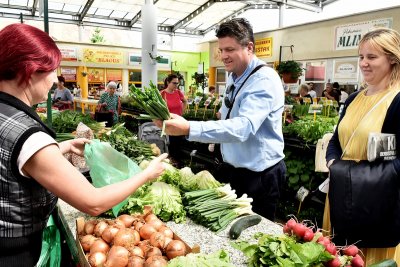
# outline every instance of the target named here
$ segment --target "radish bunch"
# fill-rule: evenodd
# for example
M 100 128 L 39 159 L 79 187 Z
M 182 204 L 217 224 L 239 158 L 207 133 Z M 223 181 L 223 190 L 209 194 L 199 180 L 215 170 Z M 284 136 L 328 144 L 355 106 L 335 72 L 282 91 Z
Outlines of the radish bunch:
M 283 232 L 288 235 L 296 238 L 300 242 L 316 242 L 324 246 L 326 251 L 335 257 L 331 260 L 324 263 L 325 266 L 330 267 L 364 267 L 365 265 L 364 261 L 359 254 L 359 248 L 355 245 L 350 245 L 343 247 L 336 247 L 335 245 L 328 236 L 323 236 L 319 229 L 314 233 L 315 225 L 308 226 L 305 222 L 299 222 L 292 218 L 283 225 Z

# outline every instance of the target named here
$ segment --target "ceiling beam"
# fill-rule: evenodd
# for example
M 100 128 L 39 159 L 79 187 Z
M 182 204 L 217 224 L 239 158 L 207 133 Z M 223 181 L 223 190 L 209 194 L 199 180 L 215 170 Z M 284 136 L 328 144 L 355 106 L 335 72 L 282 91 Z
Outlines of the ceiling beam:
M 38 4 L 39 0 L 34 0 L 32 7 L 32 13 L 31 11 L 32 15 L 33 16 L 34 16 L 37 9 Z
M 132 19 L 129 24 L 130 24 L 130 28 L 131 27 L 141 18 L 141 9 Z M 159 0 L 154 0 L 153 2 L 154 6 Z
M 203 12 L 217 2 L 221 2 L 222 1 L 212 0 L 207 2 L 201 6 L 184 18 L 178 22 L 174 25 L 173 26 L 172 31 L 174 32 L 186 23 Z M 225 0 L 225 1 L 222 2 L 230 2 Z
M 318 13 L 322 12 L 322 7 L 318 5 L 314 4 L 310 4 L 294 0 L 269 0 L 272 2 L 278 3 L 285 4 L 290 7 L 293 7 L 302 9 Z
M 87 1 L 82 11 L 79 15 L 79 21 L 82 22 L 84 18 L 87 14 L 87 13 L 94 1 L 95 0 L 87 0 Z

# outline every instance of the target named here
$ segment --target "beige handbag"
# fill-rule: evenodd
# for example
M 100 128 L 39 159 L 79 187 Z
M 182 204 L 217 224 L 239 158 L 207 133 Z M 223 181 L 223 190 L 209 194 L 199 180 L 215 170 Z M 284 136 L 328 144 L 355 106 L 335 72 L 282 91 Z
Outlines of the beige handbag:
M 315 172 L 329 172 L 329 169 L 327 168 L 326 155 L 327 148 L 330 140 L 333 135 L 333 133 L 328 133 L 323 136 L 323 138 L 319 139 L 317 143 L 315 155 Z

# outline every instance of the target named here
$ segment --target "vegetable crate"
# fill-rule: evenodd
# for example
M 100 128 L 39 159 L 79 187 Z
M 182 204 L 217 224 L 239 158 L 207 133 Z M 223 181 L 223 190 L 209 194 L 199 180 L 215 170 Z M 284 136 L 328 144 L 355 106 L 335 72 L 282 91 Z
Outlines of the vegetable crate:
M 75 242 L 77 247 L 78 253 L 79 265 L 77 266 L 84 267 L 92 267 L 89 262 L 87 257 L 79 240 L 79 229 L 78 224 L 83 222 L 84 225 L 85 219 L 82 217 L 80 217 L 76 219 L 76 237 Z M 200 247 L 197 245 L 193 245 L 195 246 L 191 247 L 174 232 L 173 231 L 173 236 L 172 240 L 178 240 L 183 242 L 185 246 L 186 250 L 186 254 L 193 253 L 200 253 Z

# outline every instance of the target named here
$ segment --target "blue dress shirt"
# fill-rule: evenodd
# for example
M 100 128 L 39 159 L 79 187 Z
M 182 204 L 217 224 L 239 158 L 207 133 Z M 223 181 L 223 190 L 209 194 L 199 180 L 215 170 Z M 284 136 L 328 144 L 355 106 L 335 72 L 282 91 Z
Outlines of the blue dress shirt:
M 220 143 L 223 160 L 237 168 L 246 168 L 253 171 L 262 171 L 274 165 L 284 158 L 283 147 L 284 149 L 284 143 L 282 131 L 282 114 L 284 106 L 284 92 L 281 80 L 276 71 L 268 67 L 263 67 L 248 78 L 236 97 L 229 119 L 224 120 L 228 112 L 228 108 L 223 104 L 221 108 L 221 120 L 217 121 L 190 121 L 190 129 L 188 140 L 206 143 Z M 255 67 L 265 63 L 254 56 L 247 68 L 241 76 L 237 77 L 233 74 L 230 75 L 227 84 L 227 89 L 232 83 L 235 87 L 233 94 L 234 96 L 242 83 Z M 232 93 L 228 95 L 232 99 Z

